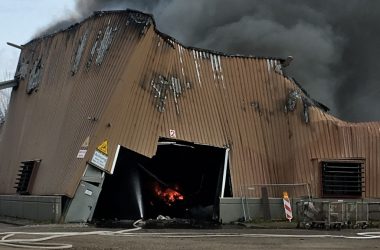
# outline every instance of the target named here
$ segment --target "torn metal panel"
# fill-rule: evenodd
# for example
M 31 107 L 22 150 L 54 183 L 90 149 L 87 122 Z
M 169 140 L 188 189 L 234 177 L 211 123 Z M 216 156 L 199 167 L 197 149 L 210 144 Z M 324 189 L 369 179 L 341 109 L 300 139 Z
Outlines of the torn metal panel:
M 272 68 L 271 64 L 271 60 L 270 59 L 266 59 L 267 65 L 267 69 L 269 74 L 270 73 Z
M 285 107 L 285 112 L 293 112 L 296 108 L 297 100 L 302 98 L 299 90 L 292 90 L 288 95 Z
M 278 61 L 276 60 L 275 62 L 274 71 L 279 74 L 282 75 L 283 75 L 282 66 L 282 64 Z
M 303 118 L 305 123 L 308 124 L 310 120 L 309 115 L 309 108 L 311 105 L 311 104 L 307 98 L 303 97 L 302 96 L 303 106 Z
M 199 55 L 200 59 L 202 59 L 206 60 L 210 59 L 210 54 L 204 51 L 199 51 Z
M 155 105 L 160 113 L 165 111 L 165 104 L 167 97 L 167 92 L 170 87 L 170 84 L 166 78 L 161 75 L 158 77 L 158 81 L 152 80 L 151 85 L 153 89 L 154 97 L 156 101 L 155 100 Z
M 128 25 L 132 25 L 138 29 L 140 33 L 140 35 L 144 35 L 150 27 L 152 23 L 151 18 L 148 16 L 144 14 L 136 12 L 135 12 L 128 14 L 128 18 L 126 23 L 127 27 Z
M 86 65 L 87 65 L 88 69 L 91 66 L 93 59 L 95 55 L 95 53 L 97 50 L 98 43 L 101 36 L 102 32 L 103 31 L 99 30 L 98 34 L 93 46 L 92 47 L 90 54 L 90 56 L 88 60 Z
M 172 77 L 171 80 L 171 88 L 170 88 L 172 91 L 174 99 L 176 110 L 177 115 L 181 114 L 180 113 L 179 109 L 178 100 L 177 98 L 182 94 L 182 89 L 181 84 L 178 78 Z
M 182 87 L 179 79 L 174 77 L 171 78 L 173 92 L 174 92 L 177 97 L 181 95 L 182 93 Z
M 9 100 L 9 96 L 2 91 L 0 93 L 0 125 L 2 125 L 5 121 L 6 116 L 7 116 Z
M 165 43 L 171 47 L 171 48 L 175 49 L 175 43 L 176 45 L 175 41 L 174 41 L 171 39 L 166 39 L 163 41 L 167 42 Z
M 210 57 L 211 65 L 213 73 L 213 77 L 215 81 L 216 79 L 216 72 L 215 74 L 216 69 L 214 61 L 214 58 L 212 54 Z
M 84 50 L 86 45 L 89 33 L 88 30 L 87 30 L 81 38 L 79 42 L 78 47 L 74 55 L 74 60 L 71 71 L 72 75 L 76 74 L 78 70 L 83 53 Z
M 108 51 L 113 39 L 114 33 L 115 32 L 117 31 L 117 27 L 112 28 L 110 25 L 110 20 L 109 23 L 104 32 L 100 31 L 99 31 L 96 39 L 93 46 L 92 47 L 89 58 L 87 62 L 87 67 L 89 68 L 94 60 L 95 57 L 95 64 L 99 65 L 102 63 L 107 52 Z M 103 35 L 102 39 L 100 39 L 102 35 L 103 33 Z
M 281 75 L 283 75 L 282 69 L 283 67 L 282 63 L 278 60 L 268 59 L 266 61 L 267 63 L 268 73 L 270 73 L 274 70 L 277 73 Z
M 29 95 L 32 91 L 37 89 L 39 85 L 41 76 L 42 76 L 42 70 L 43 66 L 42 62 L 42 58 L 41 57 L 35 61 L 33 65 L 32 69 L 30 73 L 29 79 L 26 90 Z
M 157 108 L 159 112 L 164 112 L 165 110 L 166 101 L 170 93 L 171 94 L 172 94 L 174 101 L 176 112 L 178 116 L 180 113 L 178 99 L 182 94 L 184 89 L 179 79 L 173 76 L 172 76 L 170 80 L 169 80 L 165 77 L 161 75 L 159 75 L 157 80 L 152 80 L 151 85 L 152 87 L 155 100 L 155 105 Z
M 300 90 L 294 90 L 290 92 L 289 92 L 287 100 L 285 107 L 285 112 L 293 112 L 296 108 L 297 102 L 298 100 L 302 100 L 303 106 L 303 114 L 302 112 L 303 119 L 306 124 L 308 124 L 310 120 L 309 115 L 309 107 L 313 105 L 313 103 L 311 99 L 309 97 L 301 95 Z
M 220 77 L 220 78 L 222 81 L 223 88 L 225 88 L 224 81 L 223 71 L 222 68 L 221 59 L 220 55 L 218 55 L 217 60 L 217 65 L 219 69 L 218 70 Z
M 268 72 L 271 73 L 273 69 L 276 73 L 278 73 L 282 75 L 282 73 L 281 68 L 282 68 L 281 64 L 278 60 L 270 59 L 265 60 L 267 61 Z
M 199 51 L 192 50 L 193 54 L 194 61 L 195 65 L 196 71 L 198 82 L 201 86 L 202 85 L 201 82 L 200 66 L 199 62 L 198 61 L 199 59 L 198 54 L 197 52 Z
M 96 64 L 99 65 L 101 64 L 107 51 L 108 51 L 112 41 L 114 33 L 115 32 L 117 31 L 117 27 L 113 28 L 111 26 L 107 26 L 106 30 L 105 30 L 103 38 L 100 43 L 99 48 L 98 46 L 97 51 Z
M 221 60 L 220 55 L 212 55 L 211 53 L 210 58 L 210 60 L 212 68 L 214 80 L 218 79 L 219 80 L 224 80 L 223 73 L 222 74 Z M 223 88 L 224 86 L 224 81 L 223 83 Z
M 15 75 L 15 79 L 22 80 L 20 79 L 25 79 L 27 72 L 28 64 L 29 63 L 25 62 L 24 58 L 20 59 L 22 58 L 20 57 L 17 67 Z
M 184 80 L 186 78 L 185 76 L 184 67 L 183 52 L 184 49 L 183 48 L 181 45 L 178 45 L 178 50 L 180 63 L 181 67 L 181 72 Z
M 317 101 L 310 97 L 310 96 L 306 90 L 305 90 L 299 82 L 297 82 L 295 78 L 291 78 L 287 77 L 287 79 L 291 80 L 302 92 L 305 97 L 307 97 L 310 102 L 313 106 L 317 107 L 322 110 L 322 111 L 327 112 L 330 110 L 327 106 Z

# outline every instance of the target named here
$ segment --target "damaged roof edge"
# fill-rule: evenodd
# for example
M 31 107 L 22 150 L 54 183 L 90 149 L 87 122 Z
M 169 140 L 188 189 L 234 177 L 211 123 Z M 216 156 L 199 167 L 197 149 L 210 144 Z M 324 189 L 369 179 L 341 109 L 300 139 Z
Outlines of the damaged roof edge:
M 153 24 L 155 32 L 165 40 L 169 40 L 176 43 L 181 46 L 187 49 L 196 50 L 202 52 L 206 52 L 211 53 L 217 55 L 228 57 L 250 58 L 259 59 L 266 59 L 277 60 L 282 63 L 286 60 L 284 58 L 265 56 L 244 55 L 236 54 L 229 54 L 217 51 L 189 46 L 184 45 L 180 42 L 174 38 L 169 35 L 162 32 L 157 29 L 157 26 L 153 15 L 151 14 L 136 10 L 130 9 L 124 10 L 100 11 L 96 11 L 91 15 L 84 19 L 79 22 L 75 23 L 64 29 L 59 30 L 55 32 L 38 37 L 33 39 L 27 43 L 22 46 L 28 45 L 38 40 L 48 38 L 60 33 L 77 28 L 81 24 L 94 17 L 101 16 L 104 14 L 108 14 L 121 13 L 127 14 L 132 13 L 141 14 L 146 16 L 150 19 Z
M 116 13 L 127 14 L 131 14 L 131 13 L 143 15 L 150 19 L 153 25 L 155 33 L 163 39 L 169 41 L 169 43 L 175 43 L 181 46 L 186 49 L 192 50 L 196 50 L 201 52 L 205 52 L 226 57 L 232 57 L 252 59 L 262 59 L 277 60 L 281 63 L 285 63 L 286 59 L 277 57 L 270 57 L 249 55 L 229 54 L 218 51 L 212 50 L 183 45 L 183 44 L 174 38 L 169 35 L 158 30 L 154 17 L 152 14 L 132 9 L 128 9 L 124 10 L 100 11 L 96 11 L 91 15 L 84 19 L 79 22 L 73 24 L 66 28 L 34 39 L 22 46 L 28 45 L 38 40 L 48 38 L 60 33 L 77 28 L 81 24 L 94 17 L 101 16 L 105 14 L 112 14 Z M 326 112 L 330 110 L 327 106 L 311 98 L 305 89 L 293 78 L 284 74 L 284 76 L 294 83 L 304 94 L 312 103 L 315 106 Z
M 293 82 L 303 93 L 312 103 L 314 107 L 315 106 L 322 110 L 322 111 L 326 112 L 330 111 L 330 108 L 318 101 L 312 98 L 309 94 L 295 78 L 285 75 L 284 76 Z

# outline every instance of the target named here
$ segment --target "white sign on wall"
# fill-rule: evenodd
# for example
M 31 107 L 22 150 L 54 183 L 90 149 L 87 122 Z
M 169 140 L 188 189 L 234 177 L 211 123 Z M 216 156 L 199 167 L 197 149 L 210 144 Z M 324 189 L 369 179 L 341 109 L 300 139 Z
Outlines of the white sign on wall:
M 171 129 L 169 131 L 169 136 L 172 138 L 176 138 L 176 131 Z
M 79 159 L 83 159 L 85 156 L 87 152 L 87 150 L 86 149 L 83 149 L 79 150 L 79 151 L 77 155 L 78 160 Z
M 108 158 L 109 157 L 100 152 L 96 150 L 95 151 L 95 152 L 91 160 L 91 164 L 92 163 L 97 166 L 103 169 L 105 169 Z

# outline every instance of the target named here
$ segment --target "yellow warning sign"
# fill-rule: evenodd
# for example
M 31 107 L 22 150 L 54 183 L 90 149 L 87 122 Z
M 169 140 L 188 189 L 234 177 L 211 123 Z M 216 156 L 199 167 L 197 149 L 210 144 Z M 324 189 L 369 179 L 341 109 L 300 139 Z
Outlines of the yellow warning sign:
M 108 140 L 104 140 L 101 145 L 100 145 L 96 148 L 101 152 L 106 155 L 108 155 Z

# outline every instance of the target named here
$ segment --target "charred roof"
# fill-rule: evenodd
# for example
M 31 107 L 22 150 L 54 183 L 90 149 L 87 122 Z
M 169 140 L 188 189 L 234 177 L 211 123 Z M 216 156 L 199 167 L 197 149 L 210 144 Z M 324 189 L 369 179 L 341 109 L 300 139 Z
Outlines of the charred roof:
M 56 35 L 58 33 L 68 31 L 76 28 L 82 23 L 86 21 L 95 17 L 98 17 L 109 14 L 125 14 L 127 15 L 131 13 L 136 14 L 140 16 L 142 20 L 140 21 L 147 21 L 152 23 L 154 27 L 156 33 L 166 40 L 170 42 L 174 42 L 181 45 L 183 47 L 189 49 L 193 49 L 198 51 L 211 53 L 217 55 L 229 57 L 251 58 L 260 59 L 267 59 L 278 60 L 284 62 L 286 59 L 278 57 L 266 56 L 245 55 L 237 54 L 230 54 L 218 51 L 208 49 L 200 48 L 189 46 L 183 44 L 173 37 L 158 30 L 156 24 L 153 14 L 143 12 L 138 10 L 130 9 L 124 10 L 100 11 L 95 11 L 92 15 L 79 22 L 73 24 L 68 27 L 58 31 L 35 38 L 24 45 L 27 45 L 39 40 Z

